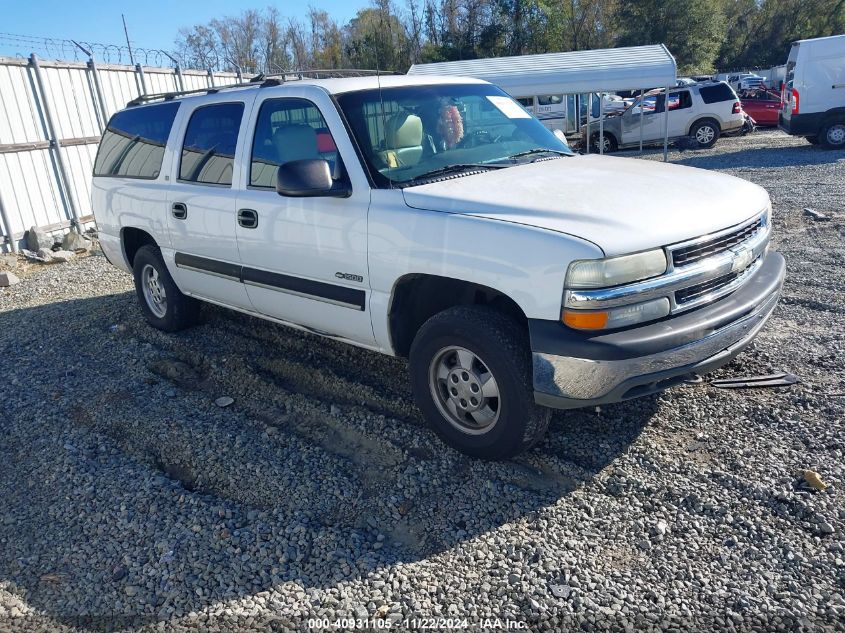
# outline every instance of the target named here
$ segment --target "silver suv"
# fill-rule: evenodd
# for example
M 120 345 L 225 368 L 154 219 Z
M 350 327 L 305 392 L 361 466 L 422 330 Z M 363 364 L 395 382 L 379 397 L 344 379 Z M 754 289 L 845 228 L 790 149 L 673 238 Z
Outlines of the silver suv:
M 743 115 L 740 101 L 733 89 L 726 82 L 706 82 L 671 89 L 669 93 L 668 133 L 669 140 L 691 135 L 701 147 L 708 148 L 713 146 L 721 135 L 736 133 L 742 129 Z M 591 146 L 596 151 L 612 152 L 620 148 L 639 146 L 641 139 L 644 144 L 662 143 L 665 135 L 665 91 L 661 89 L 649 92 L 632 103 L 623 113 L 607 115 L 604 120 L 602 141 L 598 122 L 592 123 L 590 132 Z

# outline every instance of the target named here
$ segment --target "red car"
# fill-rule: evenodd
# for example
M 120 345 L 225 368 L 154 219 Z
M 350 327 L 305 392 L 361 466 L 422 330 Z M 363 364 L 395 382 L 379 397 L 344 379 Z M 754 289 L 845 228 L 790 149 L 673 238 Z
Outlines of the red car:
M 757 126 L 777 126 L 779 113 L 783 105 L 779 94 L 770 90 L 745 91 L 740 97 L 743 110 L 755 120 Z

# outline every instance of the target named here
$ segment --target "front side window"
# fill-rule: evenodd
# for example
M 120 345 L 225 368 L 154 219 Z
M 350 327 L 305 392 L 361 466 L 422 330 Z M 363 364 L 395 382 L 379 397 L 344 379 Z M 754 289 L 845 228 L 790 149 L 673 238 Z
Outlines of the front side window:
M 336 145 L 325 120 L 318 108 L 312 102 L 299 98 L 266 99 L 261 106 L 257 120 L 251 155 L 250 178 L 250 186 L 259 187 L 274 187 L 279 165 L 291 161 L 307 159 L 326 159 L 333 169 L 338 157 Z
M 646 95 L 642 100 L 636 101 L 628 111 L 633 115 L 638 115 L 641 101 L 643 105 L 645 116 L 664 112 L 666 98 L 665 93 L 659 94 Z M 689 91 L 682 91 L 669 94 L 669 112 L 692 107 L 692 99 Z
M 544 157 L 571 153 L 567 145 L 546 128 L 517 102 L 498 88 L 487 84 L 447 84 L 398 87 L 359 91 L 337 95 L 337 100 L 361 149 L 370 172 L 376 184 L 383 187 L 414 185 L 440 174 L 491 168 L 502 168 Z
M 194 111 L 187 126 L 181 154 L 179 173 L 179 179 L 188 182 L 210 184 L 231 185 L 235 153 L 244 106 L 241 102 L 201 106 Z
M 154 179 L 159 176 L 166 144 L 180 104 L 175 102 L 145 106 L 136 106 L 119 112 L 112 116 L 100 141 L 94 167 L 94 176 L 105 176 Z

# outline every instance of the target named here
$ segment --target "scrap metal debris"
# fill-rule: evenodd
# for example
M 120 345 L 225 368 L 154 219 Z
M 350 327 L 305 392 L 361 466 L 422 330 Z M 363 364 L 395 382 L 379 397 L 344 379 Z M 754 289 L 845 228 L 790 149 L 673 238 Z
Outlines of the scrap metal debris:
M 713 386 L 724 389 L 774 387 L 793 385 L 800 382 L 799 378 L 793 374 L 784 372 L 774 374 L 713 380 L 709 383 Z
M 829 486 L 826 482 L 824 482 L 819 473 L 812 470 L 804 470 L 803 473 L 804 480 L 812 487 L 817 490 L 822 491 L 826 490 Z
M 832 218 L 828 215 L 811 208 L 804 208 L 804 214 L 818 221 L 827 221 Z

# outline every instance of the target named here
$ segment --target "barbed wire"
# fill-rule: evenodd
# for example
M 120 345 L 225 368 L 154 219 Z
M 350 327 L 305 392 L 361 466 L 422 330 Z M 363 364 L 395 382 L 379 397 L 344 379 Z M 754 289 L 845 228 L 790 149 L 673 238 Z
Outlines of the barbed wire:
M 174 51 L 133 46 L 131 58 L 128 46 L 59 38 L 30 36 L 0 32 L 0 54 L 8 53 L 12 57 L 28 57 L 32 52 L 44 58 L 71 61 L 87 61 L 90 52 L 98 62 L 121 64 L 130 64 L 133 57 L 135 62 L 148 66 L 174 66 L 181 61 L 179 55 Z

